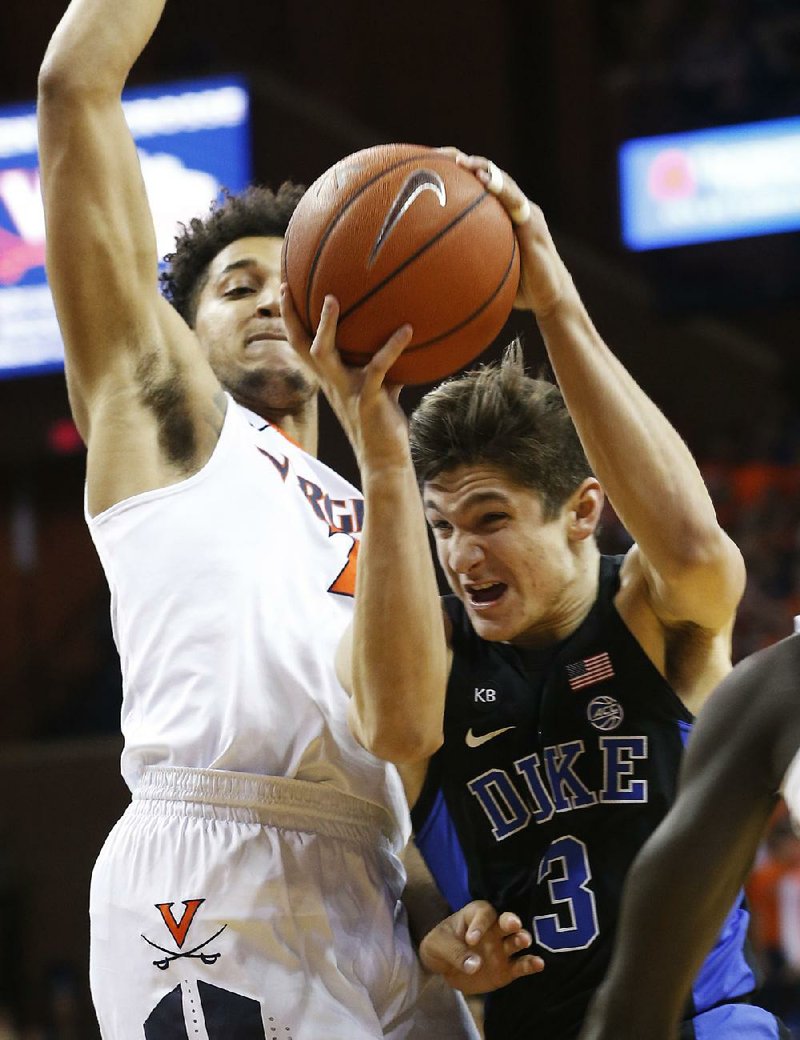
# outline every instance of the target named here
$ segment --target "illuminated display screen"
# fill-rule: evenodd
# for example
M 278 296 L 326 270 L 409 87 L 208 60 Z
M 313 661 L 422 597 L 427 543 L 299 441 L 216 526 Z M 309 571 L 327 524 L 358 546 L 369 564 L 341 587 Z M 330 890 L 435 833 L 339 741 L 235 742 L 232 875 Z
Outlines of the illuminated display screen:
M 206 213 L 223 186 L 236 193 L 251 180 L 251 160 L 248 95 L 244 83 L 234 78 L 201 80 L 126 91 L 122 98 L 125 114 L 137 146 L 154 221 L 159 257 L 171 251 L 179 224 Z M 0 107 L 0 378 L 59 370 L 63 365 L 63 350 L 44 268 L 44 221 L 38 169 L 35 106 Z
M 629 140 L 622 145 L 618 155 L 622 237 L 628 249 L 639 251 L 800 230 L 800 118 L 791 118 Z

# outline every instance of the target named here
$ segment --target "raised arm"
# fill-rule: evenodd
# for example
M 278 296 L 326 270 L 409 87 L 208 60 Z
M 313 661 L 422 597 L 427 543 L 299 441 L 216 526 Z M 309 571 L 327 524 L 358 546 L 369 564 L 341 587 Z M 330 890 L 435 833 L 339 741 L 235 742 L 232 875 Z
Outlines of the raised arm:
M 682 767 L 678 798 L 664 821 L 643 848 L 628 875 L 613 960 L 605 982 L 597 994 L 579 1040 L 672 1040 L 694 977 L 713 944 L 747 874 L 775 802 L 780 783 L 800 743 L 800 639 L 795 635 L 739 664 L 718 687 L 699 716 Z
M 518 304 L 534 312 L 554 370 L 592 468 L 639 549 L 631 556 L 644 575 L 652 608 L 665 624 L 688 622 L 716 632 L 730 623 L 743 589 L 744 569 L 739 550 L 717 524 L 714 508 L 696 464 L 677 432 L 609 349 L 594 326 L 554 244 L 541 210 L 528 201 L 511 179 L 495 170 L 494 183 L 483 159 L 463 157 L 461 161 L 472 168 L 516 218 L 523 272 Z
M 39 148 L 47 234 L 47 271 L 63 337 L 70 397 L 77 424 L 89 447 L 89 497 L 119 468 L 119 456 L 124 452 L 127 485 L 96 496 L 103 501 L 176 477 L 164 470 L 158 443 L 159 417 L 152 403 L 163 385 L 174 384 L 192 360 L 193 386 L 213 394 L 216 383 L 189 330 L 158 292 L 156 241 L 136 149 L 123 115 L 120 95 L 130 68 L 152 34 L 166 0 L 73 0 L 53 35 L 40 71 L 38 104 Z M 210 453 L 215 437 L 198 449 Z
M 351 694 L 350 727 L 360 743 L 377 756 L 404 766 L 404 780 L 418 785 L 427 759 L 441 745 L 444 698 L 449 662 L 443 617 L 424 515 L 411 460 L 406 417 L 398 401 L 400 387 L 384 386 L 383 377 L 412 337 L 409 325 L 399 330 L 363 370 L 344 366 L 335 348 L 337 304 L 329 297 L 312 345 L 294 311 L 288 292 L 283 292 L 282 310 L 293 347 L 306 357 L 319 376 L 324 391 L 347 434 L 358 461 L 365 504 L 365 520 L 358 560 L 354 619 L 340 646 L 336 668 L 343 686 Z

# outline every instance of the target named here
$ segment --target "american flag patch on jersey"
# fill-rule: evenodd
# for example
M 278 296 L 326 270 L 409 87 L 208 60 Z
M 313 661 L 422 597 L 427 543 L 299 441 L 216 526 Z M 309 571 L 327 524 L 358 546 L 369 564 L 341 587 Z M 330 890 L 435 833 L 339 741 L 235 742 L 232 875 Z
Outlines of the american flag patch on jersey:
M 566 669 L 569 685 L 572 690 L 577 690 L 611 678 L 615 675 L 608 652 L 603 652 L 583 660 L 567 665 Z

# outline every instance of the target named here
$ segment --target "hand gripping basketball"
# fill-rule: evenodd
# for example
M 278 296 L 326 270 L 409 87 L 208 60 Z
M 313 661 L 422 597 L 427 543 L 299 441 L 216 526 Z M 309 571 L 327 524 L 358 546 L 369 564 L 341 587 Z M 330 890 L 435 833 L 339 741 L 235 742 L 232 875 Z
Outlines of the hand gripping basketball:
M 284 240 L 283 269 L 299 319 L 310 336 L 318 326 L 325 297 L 333 294 L 340 303 L 337 345 L 347 364 L 362 365 L 406 322 L 413 326 L 413 337 L 389 372 L 390 381 L 425 384 L 449 374 L 471 361 L 499 335 L 513 304 L 519 277 L 519 251 L 513 227 L 504 207 L 480 180 L 444 151 L 412 145 L 383 145 L 347 156 L 324 174 L 307 191 L 293 215 Z
M 465 155 L 454 149 L 449 149 L 458 165 L 470 170 L 492 195 L 502 204 L 512 221 L 519 244 L 521 267 L 519 289 L 513 306 L 532 310 L 539 319 L 546 317 L 563 298 L 572 285 L 572 280 L 556 249 L 541 210 L 527 198 L 513 179 L 485 157 Z

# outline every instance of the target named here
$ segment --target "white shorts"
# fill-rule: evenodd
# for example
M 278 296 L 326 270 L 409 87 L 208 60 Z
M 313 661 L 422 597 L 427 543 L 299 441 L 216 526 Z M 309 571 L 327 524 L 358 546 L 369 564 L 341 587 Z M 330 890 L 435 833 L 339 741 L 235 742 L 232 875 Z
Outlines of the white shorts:
M 90 976 L 94 1001 L 103 1040 L 340 1040 L 478 1038 L 462 999 L 438 978 L 423 973 L 410 942 L 400 896 L 405 876 L 385 833 L 386 814 L 377 806 L 316 783 L 209 770 L 154 767 L 147 770 L 131 804 L 106 840 L 93 872 L 90 902 L 91 930 Z

